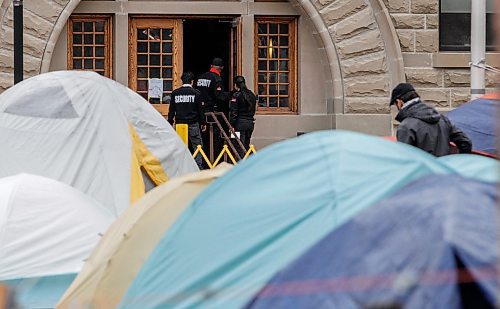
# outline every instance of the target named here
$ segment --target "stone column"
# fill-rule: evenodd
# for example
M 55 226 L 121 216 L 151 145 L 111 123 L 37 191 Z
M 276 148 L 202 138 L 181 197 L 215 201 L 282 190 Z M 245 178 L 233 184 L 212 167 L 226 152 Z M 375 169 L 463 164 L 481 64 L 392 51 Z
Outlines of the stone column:
M 129 47 L 128 43 L 129 31 L 129 27 L 128 22 L 129 18 L 128 13 L 124 12 L 118 12 L 115 16 L 114 21 L 114 25 L 115 29 L 114 34 L 113 62 L 114 72 L 114 79 L 123 85 L 128 86 L 128 82 L 129 54 Z
M 242 15 L 242 21 L 241 25 L 242 29 L 242 74 L 246 79 L 248 89 L 255 89 L 255 93 L 256 92 L 254 80 L 254 15 Z

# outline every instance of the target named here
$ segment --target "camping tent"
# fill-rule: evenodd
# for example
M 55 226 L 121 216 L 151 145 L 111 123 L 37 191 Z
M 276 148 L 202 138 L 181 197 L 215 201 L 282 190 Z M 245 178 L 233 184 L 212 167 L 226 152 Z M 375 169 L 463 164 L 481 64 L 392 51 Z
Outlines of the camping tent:
M 9 89 L 0 95 L 0 143 L 2 147 L 0 154 L 0 178 L 24 172 L 49 177 L 70 185 L 90 195 L 117 215 L 145 193 L 145 184 L 141 170 L 157 185 L 171 178 L 199 170 L 187 149 L 173 129 L 155 109 L 136 93 L 114 81 L 92 72 L 61 71 L 42 74 L 24 81 Z
M 23 174 L 0 179 L 0 280 L 8 283 L 17 285 L 21 281 L 32 278 L 42 279 L 48 281 L 59 276 L 72 276 L 80 270 L 85 260 L 89 256 L 92 249 L 113 220 L 111 213 L 91 198 L 69 186 L 53 180 L 38 176 Z M 53 297 L 50 287 L 47 293 L 39 293 L 39 297 Z M 38 287 L 47 291 L 44 285 Z M 47 286 L 54 283 L 47 281 Z M 23 290 L 19 291 L 22 299 Z
M 495 184 L 449 175 L 431 175 L 419 179 L 404 187 L 395 194 L 360 213 L 350 221 L 318 242 L 303 255 L 285 267 L 272 279 L 247 308 L 480 308 L 495 308 L 498 304 L 498 241 L 499 237 L 497 200 L 500 196 Z
M 495 138 L 495 128 L 500 107 L 500 102 L 497 96 L 481 98 L 471 101 L 451 111 L 446 114 L 452 123 L 465 132 L 472 141 L 473 146 L 473 150 L 485 153 L 491 155 L 498 155 Z
M 450 155 L 437 158 L 438 161 L 452 169 L 458 174 L 465 177 L 488 182 L 500 182 L 500 161 L 488 157 L 469 154 L 456 154 L 454 155 Z
M 95 308 L 115 308 L 118 304 L 135 276 L 160 239 L 194 198 L 215 179 L 221 176 L 230 169 L 230 165 L 224 163 L 213 170 L 207 170 L 174 179 L 150 191 L 132 207 L 126 210 L 108 230 L 75 280 L 59 303 L 58 308 L 90 307 Z
M 414 147 L 360 134 L 336 130 L 306 134 L 300 137 L 270 146 L 241 163 L 202 192 L 181 215 L 168 232 L 164 235 L 143 266 L 120 303 L 121 308 L 146 307 L 151 308 L 188 307 L 219 308 L 237 308 L 246 304 L 273 275 L 330 232 L 366 208 L 392 193 L 405 184 L 424 175 L 454 173 L 451 169 L 438 162 L 433 156 Z

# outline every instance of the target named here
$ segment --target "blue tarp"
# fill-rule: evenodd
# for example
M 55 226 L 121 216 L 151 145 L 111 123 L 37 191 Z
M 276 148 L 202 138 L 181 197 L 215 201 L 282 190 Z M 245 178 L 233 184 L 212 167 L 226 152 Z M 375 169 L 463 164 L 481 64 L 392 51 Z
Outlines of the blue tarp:
M 48 277 L 40 277 L 10 280 L 2 282 L 15 292 L 15 301 L 23 308 L 55 308 L 55 306 L 66 290 L 70 285 L 76 276 L 76 274 L 69 274 L 65 275 L 60 275 Z
M 401 189 L 398 193 L 365 210 L 349 222 L 324 238 L 304 254 L 277 274 L 253 301 L 249 308 L 366 308 L 379 304 L 399 304 L 406 308 L 460 308 L 473 304 L 475 308 L 484 308 L 481 303 L 495 304 L 495 295 L 498 290 L 498 274 L 496 268 L 498 261 L 498 208 L 495 200 L 500 197 L 494 184 L 453 176 L 434 175 L 422 178 Z M 475 295 L 471 286 L 461 286 L 469 289 L 466 293 L 457 286 L 457 280 L 471 281 L 463 270 L 461 278 L 456 274 L 457 263 L 462 263 L 480 287 Z
M 474 150 L 485 152 L 492 154 L 496 154 L 495 137 L 495 126 L 500 106 L 500 101 L 480 98 L 465 104 L 451 111 L 446 114 L 452 123 L 465 132 L 472 141 Z
M 134 280 L 121 303 L 120 308 L 184 308 L 194 306 L 205 308 L 238 308 L 246 304 L 274 274 L 296 258 L 338 226 L 346 222 L 360 211 L 382 199 L 407 183 L 424 175 L 452 173 L 451 169 L 440 163 L 432 156 L 414 147 L 361 134 L 339 131 L 330 131 L 309 134 L 268 147 L 237 166 L 202 192 L 163 237 Z

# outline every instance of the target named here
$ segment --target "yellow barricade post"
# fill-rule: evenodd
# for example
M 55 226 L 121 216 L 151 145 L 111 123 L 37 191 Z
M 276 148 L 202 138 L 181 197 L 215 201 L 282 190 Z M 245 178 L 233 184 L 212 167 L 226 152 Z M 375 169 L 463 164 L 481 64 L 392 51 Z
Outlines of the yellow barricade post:
M 247 159 L 249 155 L 253 153 L 254 154 L 256 153 L 256 149 L 255 149 L 254 145 L 250 145 L 249 149 L 245 155 L 243 159 L 243 160 Z
M 228 146 L 224 144 L 223 149 L 219 155 L 216 160 L 213 164 L 213 167 L 217 166 L 217 165 L 222 158 L 225 152 L 229 157 L 233 164 L 236 165 L 237 162 L 236 161 L 233 156 L 229 150 Z
M 214 169 L 212 168 L 214 167 L 207 156 L 203 150 L 201 145 L 198 145 L 196 150 L 193 154 L 193 158 L 197 158 L 195 157 L 199 154 L 201 154 L 204 160 L 207 164 L 210 169 Z
M 214 162 L 212 163 L 207 156 L 200 145 L 198 145 L 196 150 L 193 154 L 193 158 L 195 158 L 199 153 L 203 158 L 203 159 L 207 164 L 210 169 L 214 168 L 219 164 L 222 159 L 224 154 L 227 154 L 229 158 L 234 165 L 237 164 L 237 163 L 234 157 L 230 151 L 227 145 L 224 145 L 222 150 Z M 255 154 L 256 150 L 254 146 L 250 145 L 249 149 L 242 160 L 245 160 L 251 153 Z
M 186 124 L 176 124 L 176 131 L 185 144 L 186 145 L 188 145 L 188 125 Z

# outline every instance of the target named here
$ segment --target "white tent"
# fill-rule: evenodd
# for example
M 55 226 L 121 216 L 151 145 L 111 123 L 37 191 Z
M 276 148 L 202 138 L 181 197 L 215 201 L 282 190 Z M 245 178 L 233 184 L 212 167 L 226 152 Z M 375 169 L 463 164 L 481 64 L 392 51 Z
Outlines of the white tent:
M 78 273 L 91 251 L 113 220 L 112 214 L 91 198 L 69 186 L 53 180 L 38 176 L 23 174 L 0 179 L 0 281 L 24 278 L 43 277 Z
M 0 95 L 0 143 L 2 147 L 0 154 L 0 178 L 21 173 L 30 173 L 55 179 L 72 186 L 91 196 L 117 215 L 145 193 L 145 184 L 142 171 L 157 185 L 177 176 L 197 171 L 198 169 L 187 148 L 167 121 L 146 101 L 136 93 L 116 82 L 92 72 L 62 71 L 42 74 L 24 81 L 6 91 Z

